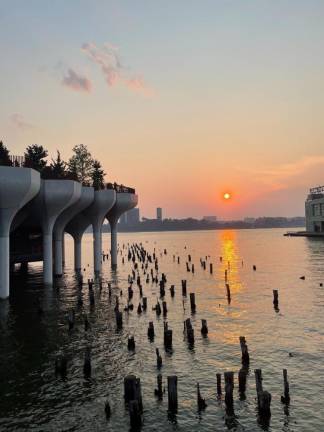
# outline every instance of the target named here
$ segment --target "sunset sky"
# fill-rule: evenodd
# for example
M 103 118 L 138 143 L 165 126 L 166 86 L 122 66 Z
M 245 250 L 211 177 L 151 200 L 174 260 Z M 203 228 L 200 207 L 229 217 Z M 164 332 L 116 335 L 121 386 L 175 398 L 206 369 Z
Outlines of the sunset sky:
M 92 1 L 72 0 L 0 0 L 0 42 L 1 58 L 0 81 L 0 138 L 13 154 L 21 155 L 28 144 L 42 144 L 54 156 L 58 148 L 64 158 L 69 159 L 73 145 L 82 143 L 87 145 L 94 156 L 102 162 L 107 173 L 107 181 L 115 181 L 135 187 L 138 192 L 141 215 L 153 217 L 157 206 L 162 207 L 166 217 L 176 217 L 212 215 L 228 219 L 249 216 L 286 216 L 303 215 L 305 197 L 309 188 L 324 183 L 324 1 L 302 0 L 283 1 L 279 0 L 164 0 Z M 231 200 L 223 200 L 224 191 L 232 194 Z

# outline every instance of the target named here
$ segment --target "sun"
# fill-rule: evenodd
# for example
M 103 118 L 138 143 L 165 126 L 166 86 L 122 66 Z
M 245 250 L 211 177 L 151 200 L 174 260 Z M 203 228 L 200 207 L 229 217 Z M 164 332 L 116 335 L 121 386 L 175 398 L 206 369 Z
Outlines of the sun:
M 229 200 L 231 198 L 231 194 L 229 192 L 225 192 L 223 195 L 223 197 L 225 200 Z

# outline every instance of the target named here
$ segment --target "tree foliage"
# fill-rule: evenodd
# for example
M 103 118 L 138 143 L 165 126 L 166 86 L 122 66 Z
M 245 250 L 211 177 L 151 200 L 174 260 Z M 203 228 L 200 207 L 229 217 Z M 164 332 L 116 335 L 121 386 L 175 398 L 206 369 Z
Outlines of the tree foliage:
M 0 165 L 5 166 L 11 166 L 13 165 L 11 160 L 10 159 L 9 155 L 9 151 L 6 146 L 5 147 L 2 141 L 0 141 Z
M 83 184 L 89 184 L 92 179 L 93 161 L 91 154 L 88 150 L 87 145 L 81 144 L 73 147 L 74 154 L 70 159 L 68 163 L 68 171 L 77 175 L 77 180 Z
M 43 148 L 43 146 L 35 144 L 27 147 L 25 152 L 24 155 L 24 167 L 31 168 L 32 168 L 40 172 L 42 172 L 45 167 L 46 167 L 47 162 L 48 161 L 44 160 L 48 155 L 48 154 L 47 150 Z
M 66 162 L 64 162 L 61 158 L 60 152 L 58 150 L 56 159 L 51 158 L 53 159 L 50 165 L 45 167 L 44 168 L 42 172 L 42 178 L 47 179 L 66 179 L 67 177 L 66 166 Z
M 96 191 L 104 188 L 104 178 L 106 174 L 102 168 L 101 164 L 98 160 L 94 160 L 91 175 L 92 181 L 92 185 Z

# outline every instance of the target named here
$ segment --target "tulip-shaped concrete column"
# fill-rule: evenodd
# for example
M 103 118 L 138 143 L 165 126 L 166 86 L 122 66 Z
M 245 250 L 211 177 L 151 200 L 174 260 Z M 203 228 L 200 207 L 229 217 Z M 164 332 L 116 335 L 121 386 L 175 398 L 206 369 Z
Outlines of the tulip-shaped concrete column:
M 136 194 L 132 193 L 118 192 L 116 195 L 116 203 L 106 216 L 110 224 L 111 230 L 111 263 L 112 269 L 117 269 L 117 227 L 118 221 L 121 215 L 125 212 L 137 206 L 138 201 L 138 197 Z
M 89 219 L 83 212 L 85 209 L 91 205 L 94 199 L 94 189 L 91 187 L 82 187 L 81 196 L 79 200 L 76 205 L 79 211 L 70 221 L 65 227 L 65 231 L 69 233 L 73 237 L 74 241 L 74 267 L 77 272 L 81 270 L 81 253 L 82 237 L 84 232 L 91 223 Z
M 64 229 L 68 222 L 78 213 L 84 209 L 82 205 L 81 199 L 81 195 L 82 187 L 80 183 L 76 183 L 75 192 L 70 202 L 70 206 L 63 211 L 58 217 L 55 223 L 53 231 L 54 245 L 54 276 L 61 276 L 63 273 L 63 251 L 64 233 Z
M 0 191 L 0 298 L 7 298 L 9 295 L 9 264 L 10 260 L 9 241 L 9 235 L 12 220 L 18 211 L 37 194 L 40 188 L 40 177 L 39 173 L 31 169 L 26 168 L 10 167 L 0 166 L 0 182 L 1 186 Z
M 42 180 L 40 191 L 36 198 L 32 201 L 31 216 L 41 224 L 43 236 L 43 279 L 44 283 L 49 285 L 53 283 L 53 229 L 56 221 L 59 215 L 72 204 L 75 202 L 75 196 L 79 194 L 80 190 L 77 182 L 70 180 Z
M 103 190 L 95 191 L 94 196 L 94 200 L 91 206 L 90 206 L 83 212 L 87 218 L 88 217 L 91 222 L 93 230 L 93 242 L 94 264 L 94 270 L 95 274 L 99 274 L 101 271 L 101 266 L 102 244 L 101 240 L 102 230 L 102 225 L 106 216 L 110 209 L 114 206 L 116 199 L 116 192 L 111 189 L 105 189 Z

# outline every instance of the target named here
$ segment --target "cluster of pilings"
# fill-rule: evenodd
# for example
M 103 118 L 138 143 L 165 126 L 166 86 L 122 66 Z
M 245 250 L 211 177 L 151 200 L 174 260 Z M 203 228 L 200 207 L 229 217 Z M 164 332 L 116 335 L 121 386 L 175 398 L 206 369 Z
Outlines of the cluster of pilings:
M 128 285 L 127 296 L 123 296 L 123 291 L 115 287 L 113 292 L 110 282 L 90 279 L 84 284 L 82 275 L 79 276 L 79 291 L 83 286 L 88 285 L 90 307 L 95 305 L 94 286 L 99 287 L 99 294 L 102 289 L 108 289 L 108 300 L 112 305 L 115 314 L 116 330 L 120 331 L 124 327 L 123 314 L 130 314 L 134 310 L 140 315 L 145 314 L 149 307 L 153 310 L 158 318 L 163 314 L 163 342 L 165 351 L 172 355 L 174 342 L 172 328 L 167 320 L 168 310 L 166 299 L 167 291 L 167 274 L 160 272 L 162 256 L 168 254 L 166 249 L 159 255 L 154 248 L 154 253 L 150 253 L 140 244 L 129 244 L 116 249 L 125 264 L 127 260 L 131 266 L 131 271 L 127 279 Z M 216 372 L 215 392 L 217 399 L 224 402 L 225 414 L 225 419 L 235 419 L 235 406 L 234 389 L 237 384 L 240 401 L 245 399 L 248 379 L 250 372 L 250 354 L 245 336 L 240 336 L 238 341 L 241 351 L 241 368 L 236 372 L 232 371 Z M 163 360 L 160 349 L 156 346 L 156 387 L 152 393 L 161 401 L 167 394 L 168 406 L 168 413 L 174 415 L 178 413 L 178 377 L 174 375 L 169 375 L 164 383 L 162 372 L 163 368 Z M 129 416 L 132 429 L 139 429 L 143 422 L 143 404 L 140 378 L 133 375 L 127 375 L 124 380 L 124 397 Z M 256 406 L 259 420 L 265 424 L 270 420 L 272 395 L 263 388 L 263 379 L 261 369 L 255 369 Z M 183 323 L 184 338 L 190 349 L 195 343 L 195 334 L 191 319 L 187 317 Z M 55 374 L 66 379 L 68 368 L 68 363 L 64 354 L 56 357 L 55 366 Z M 85 378 L 91 377 L 91 348 L 86 347 L 84 354 L 83 374 Z M 289 386 L 287 370 L 283 369 L 284 390 L 280 401 L 287 406 L 290 401 Z M 148 283 L 159 291 L 159 297 L 150 306 L 144 292 Z M 199 382 L 196 382 L 197 410 L 201 411 L 207 409 L 207 402 L 203 396 Z M 155 337 L 154 320 L 147 323 L 147 334 L 149 342 L 153 344 Z M 189 292 L 191 316 L 197 313 L 196 297 L 195 292 Z M 127 335 L 127 349 L 137 355 L 135 350 L 136 344 L 135 335 Z M 231 297 L 229 283 L 230 263 L 228 263 L 224 278 L 229 303 Z M 69 331 L 73 331 L 75 320 L 75 310 L 70 310 L 67 319 Z M 180 284 L 182 299 L 187 298 L 188 283 L 186 279 L 182 279 Z M 201 319 L 201 336 L 208 337 L 209 330 L 206 319 Z M 273 291 L 273 304 L 276 309 L 279 303 L 278 289 Z M 110 402 L 106 400 L 104 409 L 107 419 L 111 416 Z M 172 284 L 169 290 L 171 299 L 177 294 L 176 285 Z M 201 267 L 204 272 L 207 264 L 210 257 L 205 257 L 201 262 Z M 135 290 L 140 300 L 136 309 L 133 303 Z M 91 327 L 86 314 L 84 320 L 85 331 Z M 181 258 L 174 256 L 173 261 L 179 263 Z M 188 263 L 193 264 L 191 255 L 188 255 Z M 213 266 L 210 266 L 210 274 L 213 274 Z

